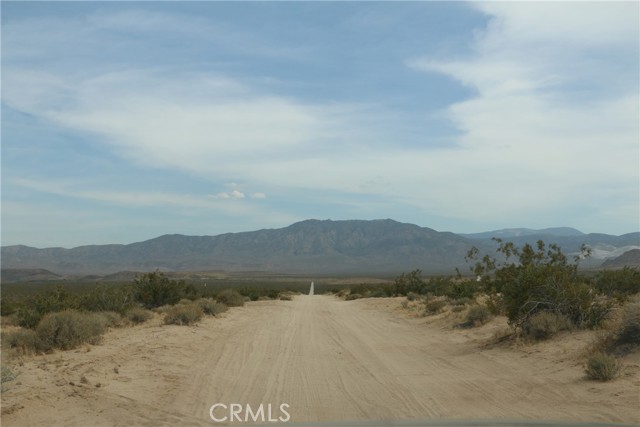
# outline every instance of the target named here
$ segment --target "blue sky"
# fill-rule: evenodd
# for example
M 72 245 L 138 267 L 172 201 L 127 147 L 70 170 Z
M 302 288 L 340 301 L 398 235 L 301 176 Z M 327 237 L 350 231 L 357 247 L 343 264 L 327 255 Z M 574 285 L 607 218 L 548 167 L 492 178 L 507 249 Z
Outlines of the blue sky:
M 2 2 L 2 245 L 23 244 L 41 247 L 134 242 L 170 233 L 205 235 L 283 227 L 302 219 L 394 219 L 444 231 L 472 232 L 511 227 L 573 226 L 585 232 L 621 234 L 640 230 L 639 2 L 487 2 Z

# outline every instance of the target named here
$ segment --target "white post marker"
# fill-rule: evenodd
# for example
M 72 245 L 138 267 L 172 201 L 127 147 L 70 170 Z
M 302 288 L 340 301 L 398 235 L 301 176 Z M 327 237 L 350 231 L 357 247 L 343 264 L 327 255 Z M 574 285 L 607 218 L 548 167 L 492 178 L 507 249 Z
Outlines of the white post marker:
M 309 294 L 307 295 L 314 295 L 314 283 L 312 280 L 310 287 Z

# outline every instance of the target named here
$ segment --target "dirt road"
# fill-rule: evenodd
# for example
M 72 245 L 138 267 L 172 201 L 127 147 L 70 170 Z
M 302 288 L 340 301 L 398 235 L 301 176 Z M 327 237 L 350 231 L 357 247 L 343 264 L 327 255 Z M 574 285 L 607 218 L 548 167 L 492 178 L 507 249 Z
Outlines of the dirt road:
M 585 381 L 573 349 L 539 347 L 527 350 L 504 348 L 480 349 L 472 332 L 426 325 L 423 319 L 410 319 L 391 309 L 400 305 L 399 300 L 361 300 L 346 302 L 330 296 L 296 296 L 293 301 L 263 301 L 230 310 L 221 318 L 208 318 L 195 327 L 165 326 L 159 322 L 110 331 L 102 345 L 37 357 L 16 368 L 20 375 L 3 395 L 3 426 L 87 426 L 225 425 L 209 418 L 212 404 L 241 404 L 244 418 L 247 404 L 252 410 L 272 404 L 272 417 L 289 417 L 290 422 L 351 420 L 468 419 L 532 419 L 637 423 L 640 418 L 637 408 L 640 385 L 638 359 L 632 360 L 623 378 L 608 384 Z M 225 406 L 218 406 L 212 415 L 219 419 L 230 416 Z M 288 404 L 282 412 L 280 404 Z

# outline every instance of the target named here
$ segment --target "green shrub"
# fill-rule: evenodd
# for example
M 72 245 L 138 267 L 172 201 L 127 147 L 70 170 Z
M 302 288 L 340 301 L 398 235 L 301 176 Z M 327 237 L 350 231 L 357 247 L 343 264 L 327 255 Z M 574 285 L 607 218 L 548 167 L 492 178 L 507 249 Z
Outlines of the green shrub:
M 149 310 L 145 309 L 141 307 L 134 307 L 125 312 L 125 316 L 128 320 L 134 324 L 138 324 L 143 323 L 153 317 L 153 312 Z
M 217 295 L 216 300 L 221 303 L 226 305 L 228 307 L 234 307 L 243 306 L 245 301 L 243 296 L 237 291 L 232 289 L 227 289 L 222 291 Z
M 571 329 L 571 322 L 567 317 L 559 313 L 547 312 L 539 312 L 528 318 L 527 322 L 523 324 L 523 330 L 526 335 L 536 340 L 544 340 L 550 338 L 560 331 Z
M 201 319 L 203 315 L 202 309 L 197 304 L 194 303 L 190 304 L 178 305 L 173 307 L 165 313 L 164 324 L 188 325 L 192 325 Z
M 640 270 L 637 268 L 625 267 L 620 270 L 605 270 L 598 272 L 593 282 L 594 287 L 600 292 L 606 295 L 619 298 L 623 298 L 629 295 L 635 294 L 640 292 Z
M 40 341 L 35 331 L 30 329 L 19 329 L 2 333 L 2 346 L 14 350 L 23 355 L 28 355 L 42 352 L 44 348 L 43 344 Z
M 225 304 L 217 302 L 213 299 L 209 298 L 202 298 L 195 301 L 195 302 L 202 310 L 205 315 L 212 315 L 214 316 L 218 314 L 228 310 L 228 308 Z
M 615 357 L 602 353 L 596 353 L 589 357 L 587 362 L 586 373 L 589 379 L 603 381 L 608 381 L 617 377 L 621 369 L 621 365 Z
M 94 344 L 98 342 L 105 330 L 105 318 L 94 313 L 84 313 L 72 310 L 64 310 L 66 311 L 46 314 L 39 323 L 36 329 L 36 333 L 39 339 L 43 344 L 45 349 L 56 348 L 66 350 L 75 348 L 84 343 L 90 343 Z
M 490 311 L 486 305 L 473 305 L 469 310 L 466 317 L 466 321 L 467 325 L 472 326 L 479 326 L 484 324 L 490 319 L 491 315 Z
M 129 286 L 112 286 L 108 287 L 101 285 L 95 288 L 90 292 L 79 297 L 78 307 L 83 310 L 99 312 L 116 312 L 122 314 L 128 309 L 134 305 L 134 297 L 132 288 Z
M 146 273 L 140 277 L 134 280 L 133 289 L 134 299 L 146 308 L 152 308 L 164 305 L 173 305 L 180 301 L 182 294 L 182 288 L 185 286 L 183 282 L 178 282 L 171 280 L 163 273 L 157 271 L 150 273 Z
M 420 299 L 420 295 L 414 292 L 408 292 L 406 297 L 407 301 L 414 301 Z
M 349 301 L 363 298 L 364 297 L 360 294 L 356 293 L 349 293 L 345 298 L 346 301 Z
M 32 329 L 36 328 L 43 316 L 48 313 L 78 308 L 78 300 L 76 296 L 72 295 L 62 286 L 57 286 L 55 290 L 39 293 L 28 299 L 18 311 L 18 322 L 20 326 Z
M 434 301 L 427 302 L 425 305 L 425 314 L 428 315 L 433 315 L 441 312 L 447 304 L 447 302 L 443 300 L 432 300 Z
M 473 299 L 465 297 L 461 297 L 463 298 L 458 298 L 450 300 L 450 304 L 453 306 L 462 306 L 470 304 L 473 302 Z

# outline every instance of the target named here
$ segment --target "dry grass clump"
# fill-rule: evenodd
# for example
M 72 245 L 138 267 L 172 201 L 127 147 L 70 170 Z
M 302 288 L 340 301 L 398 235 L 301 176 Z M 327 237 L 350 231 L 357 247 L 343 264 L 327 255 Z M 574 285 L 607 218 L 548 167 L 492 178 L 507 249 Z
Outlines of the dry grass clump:
M 621 364 L 614 356 L 599 352 L 596 352 L 588 358 L 585 371 L 589 379 L 601 381 L 608 381 L 614 379 L 619 375 L 621 368 Z
M 228 308 L 225 304 L 218 302 L 211 298 L 201 298 L 193 302 L 200 307 L 205 315 L 210 315 L 214 316 L 219 314 L 228 310 Z
M 21 328 L 10 331 L 3 331 L 1 336 L 3 352 L 9 349 L 20 355 L 27 355 L 36 354 L 44 351 L 44 347 L 34 330 Z
M 489 308 L 485 305 L 475 305 L 470 308 L 466 316 L 466 326 L 480 326 L 486 323 L 491 318 L 491 314 Z
M 64 311 L 46 314 L 40 321 L 36 329 L 36 333 L 39 340 L 45 349 L 57 348 L 66 350 L 75 348 L 82 344 L 87 343 L 94 344 L 98 342 L 105 331 L 107 322 L 105 318 L 99 314 L 95 313 L 85 313 L 72 310 L 64 310 Z
M 203 311 L 201 307 L 195 303 L 189 304 L 182 304 L 174 306 L 165 313 L 164 322 L 165 324 L 188 325 L 192 325 L 201 319 L 203 315 Z
M 356 293 L 349 293 L 345 298 L 346 301 L 349 301 L 363 298 L 364 297 L 360 294 Z
M 561 314 L 553 312 L 538 312 L 530 317 L 523 325 L 523 331 L 526 336 L 535 340 L 544 340 L 550 338 L 561 331 L 570 330 L 572 326 L 570 319 Z
M 141 307 L 134 307 L 125 312 L 125 316 L 131 323 L 135 324 L 139 324 L 143 323 L 153 317 L 153 312 L 149 310 L 145 309 Z
M 443 311 L 444 308 L 447 304 L 447 302 L 443 300 L 434 300 L 427 302 L 425 305 L 425 315 L 434 315 L 439 313 Z

